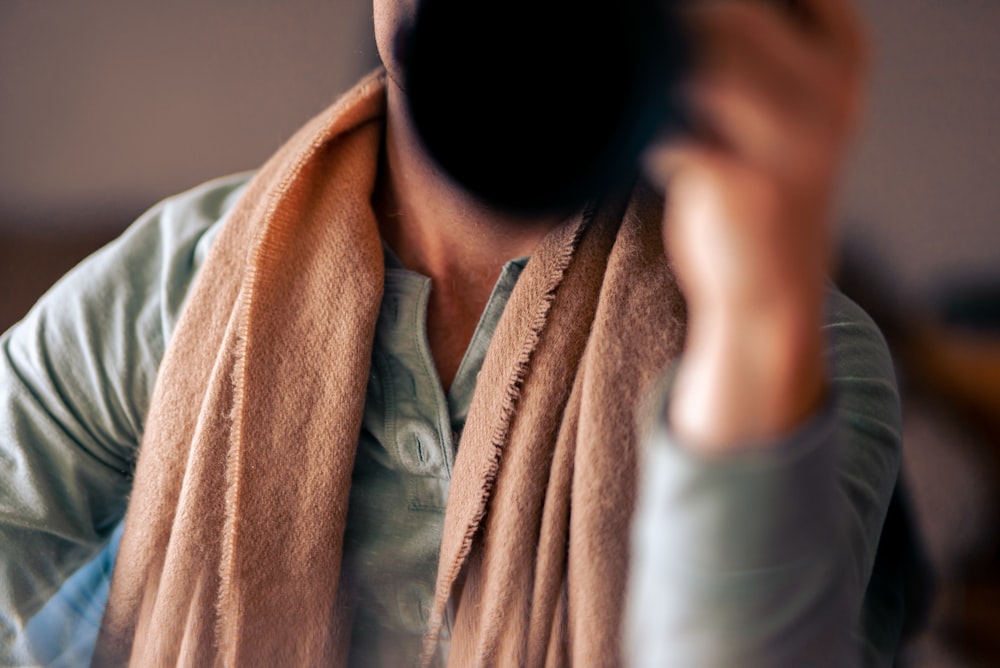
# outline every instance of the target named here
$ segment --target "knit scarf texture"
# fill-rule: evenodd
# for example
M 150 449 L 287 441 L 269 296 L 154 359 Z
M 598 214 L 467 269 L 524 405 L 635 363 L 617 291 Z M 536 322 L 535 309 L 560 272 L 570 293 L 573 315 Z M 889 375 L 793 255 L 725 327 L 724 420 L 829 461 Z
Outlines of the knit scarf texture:
M 94 666 L 346 666 L 353 618 L 341 574 L 343 535 L 385 270 L 377 221 L 371 203 L 384 127 L 386 77 L 374 71 L 291 138 L 257 173 L 226 221 L 201 270 L 162 362 L 137 460 L 124 530 Z M 487 352 L 458 449 L 444 521 L 435 599 L 422 661 L 430 662 L 450 600 L 455 617 L 448 659 L 449 666 L 618 666 L 639 448 L 644 428 L 638 409 L 682 347 L 686 312 L 661 242 L 662 200 L 648 188 L 638 186 L 624 197 L 610 197 L 549 233 L 532 256 L 510 298 Z

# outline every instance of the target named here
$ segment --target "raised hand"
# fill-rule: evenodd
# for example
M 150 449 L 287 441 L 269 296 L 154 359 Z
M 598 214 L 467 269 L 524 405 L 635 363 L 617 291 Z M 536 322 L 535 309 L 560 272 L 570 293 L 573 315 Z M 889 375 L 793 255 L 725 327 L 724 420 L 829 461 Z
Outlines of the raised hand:
M 663 240 L 689 304 L 689 339 L 675 382 L 668 417 L 677 436 L 693 448 L 709 453 L 760 445 L 793 429 L 821 406 L 827 390 L 822 324 L 831 254 L 830 223 L 845 155 L 859 120 L 866 60 L 866 43 L 861 25 L 848 0 L 800 0 L 789 8 L 760 0 L 706 0 L 692 3 L 684 11 L 696 44 L 695 67 L 683 93 L 699 125 L 695 133 L 663 140 L 645 155 L 647 171 L 667 192 Z

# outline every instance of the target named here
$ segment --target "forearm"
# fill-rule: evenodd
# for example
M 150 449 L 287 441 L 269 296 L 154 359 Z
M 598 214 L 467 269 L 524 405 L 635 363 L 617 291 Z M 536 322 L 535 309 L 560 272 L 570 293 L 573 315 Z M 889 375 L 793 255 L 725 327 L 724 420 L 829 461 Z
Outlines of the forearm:
M 758 447 L 794 431 L 820 409 L 829 394 L 822 327 L 822 311 L 815 306 L 780 303 L 755 308 L 721 309 L 691 313 L 687 347 L 678 368 L 671 402 L 665 409 L 665 418 L 676 435 L 686 446 L 708 454 Z
M 891 358 L 881 335 L 872 320 L 842 294 L 831 293 L 823 329 L 826 394 L 818 409 L 795 427 L 774 438 L 745 443 L 727 453 L 707 453 L 683 441 L 666 420 L 668 406 L 677 399 L 678 385 L 673 382 L 651 417 L 650 436 L 642 449 L 639 495 L 633 543 L 633 562 L 626 644 L 634 665 L 817 665 L 817 646 L 836 642 L 846 660 L 853 660 L 858 635 L 883 632 L 876 628 L 861 628 L 861 608 L 897 475 L 901 450 L 899 401 Z M 865 637 L 865 642 L 893 656 L 894 637 Z M 898 628 L 899 619 L 884 619 L 880 629 Z M 673 664 L 662 657 L 686 657 Z M 821 645 L 802 644 L 809 637 Z

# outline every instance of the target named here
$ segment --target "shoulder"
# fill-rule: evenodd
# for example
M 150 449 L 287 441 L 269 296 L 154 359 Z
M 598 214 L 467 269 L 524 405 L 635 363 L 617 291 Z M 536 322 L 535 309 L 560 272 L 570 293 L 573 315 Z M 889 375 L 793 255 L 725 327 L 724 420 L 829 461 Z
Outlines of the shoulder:
M 224 176 L 210 180 L 162 200 L 149 209 L 137 222 L 141 222 L 144 218 L 157 217 L 169 220 L 172 225 L 182 230 L 189 229 L 193 231 L 213 225 L 223 220 L 233 208 L 254 175 L 255 171 L 247 171 Z
M 830 288 L 825 329 L 830 367 L 830 378 L 846 409 L 879 417 L 892 429 L 897 441 L 901 420 L 894 358 L 883 334 L 876 322 L 855 302 L 836 288 Z
M 70 416 L 85 416 L 89 423 L 101 419 L 101 424 L 87 424 L 83 432 L 103 434 L 105 448 L 119 451 L 125 459 L 142 428 L 149 399 L 162 356 L 193 283 L 218 232 L 253 174 L 244 173 L 215 179 L 158 202 L 136 220 L 120 236 L 79 263 L 48 290 L 23 319 L 0 339 L 14 375 L 1 370 L 3 379 L 19 378 L 34 395 L 62 399 Z

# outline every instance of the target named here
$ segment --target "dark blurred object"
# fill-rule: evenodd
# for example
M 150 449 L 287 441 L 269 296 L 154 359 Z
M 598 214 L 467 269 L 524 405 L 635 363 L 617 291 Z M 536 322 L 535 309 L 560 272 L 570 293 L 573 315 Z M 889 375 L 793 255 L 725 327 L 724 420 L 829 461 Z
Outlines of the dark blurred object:
M 682 125 L 683 114 L 674 93 L 686 66 L 688 51 L 673 2 L 644 0 L 509 0 L 483 3 L 464 0 L 422 0 L 412 32 L 403 40 L 406 88 L 413 119 L 430 152 L 453 178 L 494 207 L 520 214 L 568 213 L 579 209 L 588 199 L 634 179 L 641 149 L 656 135 Z
M 4 331 L 24 316 L 37 299 L 57 280 L 86 256 L 95 251 L 115 237 L 124 227 L 124 223 L 116 227 L 108 225 L 103 217 L 98 223 L 91 221 L 82 221 L 59 230 L 33 231 L 30 227 L 14 228 L 0 225 L 0 332 Z
M 940 320 L 945 326 L 983 332 L 988 335 L 1000 336 L 1000 279 L 976 281 L 966 279 L 962 282 L 947 286 L 942 290 L 935 308 Z
M 973 509 L 972 523 L 979 525 L 980 538 L 952 567 L 942 587 L 937 624 L 945 640 L 973 665 L 1000 665 L 1000 539 L 1000 523 L 996 520 L 1000 507 L 1000 329 L 993 320 L 1000 302 L 980 299 L 983 294 L 1000 295 L 995 286 L 983 285 L 973 300 L 965 288 L 957 291 L 953 300 L 945 300 L 913 320 L 910 335 L 899 345 L 899 360 L 907 375 L 910 392 L 922 398 L 929 407 L 964 430 L 973 445 L 964 453 L 986 485 L 978 507 Z

